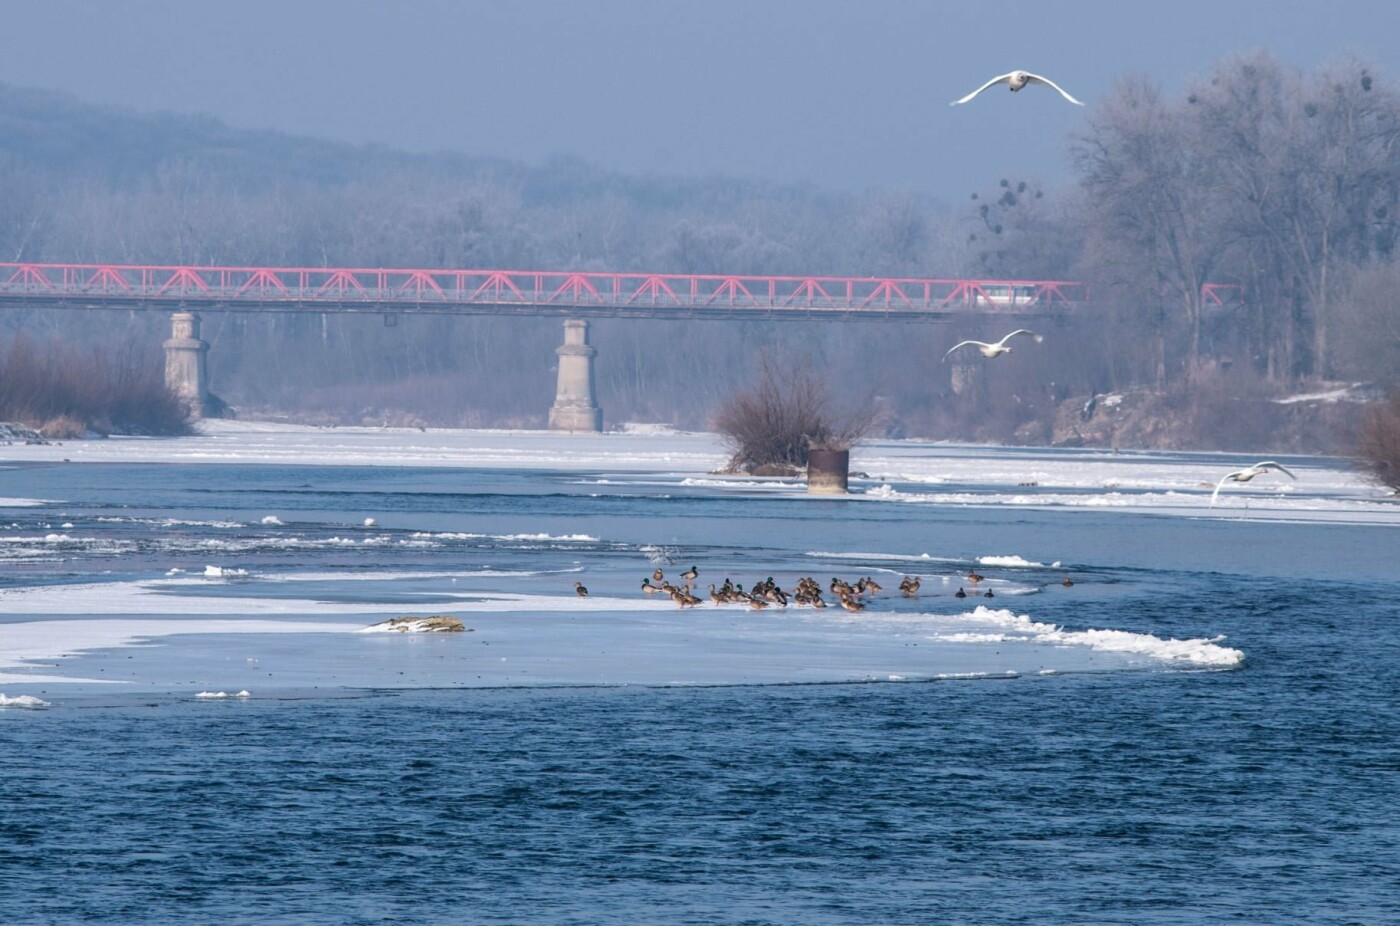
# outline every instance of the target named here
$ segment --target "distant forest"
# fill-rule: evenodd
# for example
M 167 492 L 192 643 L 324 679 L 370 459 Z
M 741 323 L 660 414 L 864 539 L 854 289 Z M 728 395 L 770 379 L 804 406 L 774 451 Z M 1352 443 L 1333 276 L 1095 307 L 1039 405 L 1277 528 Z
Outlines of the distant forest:
M 213 119 L 89 106 L 63 95 L 0 86 L 0 260 L 97 262 L 610 270 L 756 274 L 891 275 L 1085 280 L 1093 288 L 1092 310 L 1052 324 L 1042 345 L 1029 344 L 956 392 L 941 354 L 958 339 L 1000 337 L 1004 324 L 841 324 L 596 321 L 598 393 L 607 425 L 633 420 L 704 428 L 723 399 L 752 376 L 764 355 L 805 358 L 848 396 L 875 404 L 890 432 L 940 438 L 1050 442 L 1065 408 L 1109 392 L 1142 391 L 1196 411 L 1188 441 L 1224 446 L 1250 424 L 1228 410 L 1229 400 L 1262 400 L 1341 379 L 1391 389 L 1400 381 L 1400 223 L 1400 93 L 1364 63 L 1350 58 L 1305 74 L 1262 52 L 1226 59 L 1177 96 L 1131 75 L 1090 107 L 1082 133 L 1066 141 L 1077 182 L 1046 190 L 1032 177 L 992 177 L 958 203 L 940 203 L 906 189 L 844 195 L 801 185 L 720 177 L 624 176 L 567 157 L 536 165 L 447 154 L 424 155 L 230 128 Z M 204 318 L 213 389 L 241 414 L 312 421 L 539 427 L 554 397 L 552 367 L 563 330 L 557 319 L 411 317 L 387 328 L 378 317 L 209 315 Z M 34 311 L 0 314 L 0 334 L 86 346 L 127 342 L 149 351 L 156 366 L 169 321 L 160 314 Z M 1240 297 L 1220 305 L 1201 297 L 1204 282 L 1237 285 Z

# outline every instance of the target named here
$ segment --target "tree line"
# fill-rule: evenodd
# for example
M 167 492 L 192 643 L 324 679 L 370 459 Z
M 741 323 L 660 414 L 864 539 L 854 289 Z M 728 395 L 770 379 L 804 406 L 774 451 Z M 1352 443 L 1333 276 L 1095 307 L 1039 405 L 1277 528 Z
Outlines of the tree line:
M 1132 388 L 1191 397 L 1279 395 L 1308 383 L 1344 379 L 1394 386 L 1400 375 L 1399 265 L 1395 252 L 1400 191 L 1400 101 L 1395 86 L 1363 61 L 1346 59 L 1306 74 L 1261 52 L 1225 59 L 1177 94 L 1129 74 L 1095 105 L 1067 148 L 1077 182 L 1054 190 L 1031 178 L 992 178 L 961 203 L 942 203 L 906 189 L 847 194 L 760 180 L 618 175 L 567 157 L 532 165 L 453 155 L 419 155 L 226 128 L 214 120 L 103 109 L 51 94 L 0 87 L 0 255 L 8 260 L 328 266 L 488 267 L 751 274 L 883 275 L 1084 280 L 1093 298 L 1088 308 L 1050 326 L 1044 349 L 1026 349 L 961 391 L 937 358 L 956 340 L 1005 334 L 994 323 L 813 325 L 602 320 L 595 327 L 600 398 L 610 421 L 641 419 L 703 427 L 736 384 L 751 378 L 762 356 L 801 355 L 846 390 L 873 398 L 891 428 L 911 434 L 982 439 L 1047 439 L 1068 400 Z M 389 329 L 376 317 L 210 315 L 205 320 L 214 388 L 236 408 L 329 421 L 418 418 L 420 423 L 538 426 L 554 395 L 549 369 L 561 334 L 557 320 L 405 318 Z M 154 315 L 108 313 L 97 326 L 59 311 L 24 311 L 0 316 L 0 330 L 83 341 L 125 336 L 156 346 L 168 322 Z

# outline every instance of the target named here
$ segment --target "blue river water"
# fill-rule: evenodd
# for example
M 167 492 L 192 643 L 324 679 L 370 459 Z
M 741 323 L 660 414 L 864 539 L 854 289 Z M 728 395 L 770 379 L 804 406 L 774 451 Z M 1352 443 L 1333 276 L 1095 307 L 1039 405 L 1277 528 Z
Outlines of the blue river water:
M 1038 621 L 1181 638 L 1221 636 L 1247 658 L 1230 670 L 1168 665 L 975 680 L 888 683 L 545 686 L 285 686 L 265 696 L 209 702 L 165 691 L 21 686 L 51 701 L 45 710 L 0 709 L 0 923 L 451 924 L 1243 923 L 1384 924 L 1400 922 L 1400 545 L 1393 525 L 1258 522 L 1131 513 L 835 502 L 614 478 L 394 468 L 88 464 L 10 469 L 2 495 L 50 501 L 2 512 L 12 538 L 61 533 L 72 541 L 5 545 L 0 588 L 137 581 L 219 560 L 252 571 L 405 573 L 480 566 L 529 575 L 521 583 L 571 585 L 575 568 L 597 589 L 632 589 L 659 545 L 688 560 L 790 576 L 821 552 L 934 553 L 960 565 L 994 552 L 1062 566 L 1018 570 L 1016 581 L 1041 590 L 1017 602 Z M 171 657 L 177 644 L 83 655 L 72 673 Z M 366 516 L 390 543 L 345 545 Z M 463 535 L 428 543 L 394 541 L 455 531 Z M 850 575 L 882 566 L 852 558 Z M 590 537 L 556 544 L 521 537 Z

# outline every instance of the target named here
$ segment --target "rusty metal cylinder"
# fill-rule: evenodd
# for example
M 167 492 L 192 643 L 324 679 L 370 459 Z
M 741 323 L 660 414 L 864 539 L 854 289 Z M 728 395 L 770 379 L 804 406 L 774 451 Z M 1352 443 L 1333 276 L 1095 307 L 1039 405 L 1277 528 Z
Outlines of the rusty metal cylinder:
M 810 449 L 808 453 L 807 481 L 809 494 L 848 494 L 849 450 L 830 450 Z

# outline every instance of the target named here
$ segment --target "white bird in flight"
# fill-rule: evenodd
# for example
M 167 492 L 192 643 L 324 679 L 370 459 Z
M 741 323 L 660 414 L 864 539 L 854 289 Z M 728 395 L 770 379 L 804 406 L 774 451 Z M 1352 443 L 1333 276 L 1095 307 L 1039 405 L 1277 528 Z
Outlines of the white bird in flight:
M 995 358 L 1004 353 L 1009 353 L 1012 349 L 1006 343 L 1013 337 L 1023 334 L 1032 336 L 1038 344 L 1044 340 L 1043 336 L 1025 329 L 1019 329 L 1010 333 L 994 344 L 973 340 L 965 340 L 955 345 L 946 352 L 943 358 L 946 362 L 947 357 L 960 348 L 969 345 L 975 346 L 985 358 Z
M 1058 91 L 1065 99 L 1076 105 L 1086 105 L 1076 99 L 1048 78 L 1022 70 L 1016 70 L 994 78 L 988 81 L 976 90 L 964 97 L 955 101 L 951 105 L 965 104 L 990 87 L 999 83 L 1007 83 L 1011 92 L 1019 91 L 1030 83 L 1043 83 Z
M 1262 461 L 1247 468 L 1226 474 L 1216 486 L 1211 499 L 1211 505 L 1215 504 L 1220 490 L 1227 482 L 1244 483 L 1270 470 L 1277 470 L 1296 480 L 1296 476 L 1280 464 L 1272 461 Z

